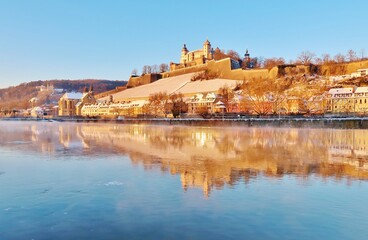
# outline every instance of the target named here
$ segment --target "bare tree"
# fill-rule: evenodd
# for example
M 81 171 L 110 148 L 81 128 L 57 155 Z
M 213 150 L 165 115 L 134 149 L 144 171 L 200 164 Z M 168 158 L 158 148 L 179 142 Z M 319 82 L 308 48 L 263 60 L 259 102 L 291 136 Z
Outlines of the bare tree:
M 323 64 L 323 62 L 322 58 L 316 57 L 318 58 L 315 58 L 314 62 L 318 65 L 319 65 Z
M 148 66 L 146 65 L 144 65 L 142 69 L 142 75 L 149 73 L 148 72 Z
M 316 55 L 314 55 L 316 54 L 308 51 L 305 51 L 301 52 L 298 56 L 297 61 L 304 65 L 306 65 L 311 64 Z
M 346 60 L 344 55 L 340 53 L 339 53 L 335 55 L 334 60 L 338 63 L 344 63 L 345 61 Z
M 155 64 L 151 66 L 151 73 L 158 73 L 158 66 Z
M 147 66 L 147 74 L 151 74 L 152 72 L 152 67 L 148 65 Z
M 226 85 L 222 87 L 218 90 L 218 91 L 220 98 L 221 96 L 221 100 L 225 105 L 227 112 L 229 108 L 229 103 L 234 97 L 234 93 L 232 89 Z
M 166 115 L 169 111 L 168 106 L 169 108 L 168 101 L 168 96 L 166 92 L 160 92 L 152 94 L 149 97 L 149 106 L 155 115 L 164 115 L 166 118 Z
M 264 68 L 266 68 L 270 69 L 276 66 L 285 64 L 285 60 L 282 58 L 268 58 L 270 59 L 265 59 L 263 65 Z
M 262 57 L 257 57 L 252 59 L 254 62 L 254 68 L 263 68 L 264 66 L 265 58 L 261 56 Z
M 159 69 L 160 73 L 161 73 L 169 71 L 169 66 L 167 64 L 163 63 L 161 65 L 160 63 Z
M 348 51 L 346 58 L 347 56 L 347 58 L 350 62 L 352 61 L 356 61 L 358 58 L 356 52 L 351 49 Z
M 137 73 L 137 69 L 133 69 L 131 73 L 132 76 L 137 76 L 138 72 Z
M 239 55 L 236 51 L 232 50 L 228 50 L 226 54 L 227 56 L 235 60 L 240 60 L 240 56 Z
M 220 48 L 216 48 L 214 51 L 214 60 L 217 60 L 215 61 L 219 60 L 224 59 L 228 57 L 228 55 L 223 52 L 225 51 L 218 49 Z
M 361 60 L 365 59 L 365 49 L 361 49 L 360 52 Z
M 282 105 L 286 99 L 285 90 L 290 86 L 291 82 L 285 82 L 277 83 L 274 81 L 267 79 L 260 79 L 244 82 L 242 86 L 244 98 L 249 102 L 249 106 L 253 112 L 260 115 L 267 114 L 273 114 L 277 113 L 281 109 Z
M 330 64 L 331 58 L 330 54 L 322 54 L 322 60 L 323 64 L 328 64 L 329 62 Z
M 249 103 L 252 112 L 257 113 L 255 114 L 261 115 L 268 114 L 272 112 L 272 104 L 268 94 L 269 90 L 265 81 L 260 79 L 258 80 L 252 79 L 254 80 L 250 81 L 244 82 L 243 86 L 243 92 L 244 98 L 245 100 L 246 98 Z
M 178 117 L 182 113 L 186 112 L 187 110 L 187 104 L 183 101 L 184 95 L 180 93 L 175 93 L 171 95 L 170 94 L 169 98 L 171 106 L 171 111 L 173 115 L 174 118 Z

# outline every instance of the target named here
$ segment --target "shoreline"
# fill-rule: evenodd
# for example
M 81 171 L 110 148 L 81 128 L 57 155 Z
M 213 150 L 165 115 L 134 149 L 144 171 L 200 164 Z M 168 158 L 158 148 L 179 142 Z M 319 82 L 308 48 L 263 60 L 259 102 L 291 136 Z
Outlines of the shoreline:
M 67 122 L 90 123 L 110 123 L 129 124 L 174 125 L 197 126 L 206 126 L 210 127 L 223 126 L 233 126 L 240 127 L 238 126 L 251 127 L 280 127 L 303 128 L 327 128 L 350 129 L 368 129 L 368 117 L 354 117 L 314 118 L 291 117 L 285 118 L 246 118 L 224 119 L 211 119 L 189 118 L 184 118 L 170 119 L 166 118 L 128 119 L 101 119 L 79 118 L 13 118 L 0 118 L 0 121 L 32 121 L 55 122 Z

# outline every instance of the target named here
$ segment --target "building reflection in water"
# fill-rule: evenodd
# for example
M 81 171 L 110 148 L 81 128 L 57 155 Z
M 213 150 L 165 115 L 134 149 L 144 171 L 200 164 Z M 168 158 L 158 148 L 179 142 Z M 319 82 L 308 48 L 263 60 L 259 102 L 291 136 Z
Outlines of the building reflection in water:
M 29 150 L 39 150 L 57 156 L 60 152 L 73 155 L 120 154 L 128 155 L 133 164 L 142 164 L 145 169 L 159 168 L 163 171 L 180 176 L 183 189 L 194 188 L 201 188 L 207 197 L 213 188 L 221 189 L 226 185 L 233 185 L 242 182 L 248 183 L 253 180 L 261 177 L 276 178 L 291 175 L 305 179 L 311 177 L 356 180 L 368 180 L 368 130 L 313 129 L 253 128 L 215 128 L 171 126 L 95 124 L 49 123 L 10 123 L 15 126 L 0 129 L 1 139 L 1 144 L 12 144 L 22 142 L 28 143 Z

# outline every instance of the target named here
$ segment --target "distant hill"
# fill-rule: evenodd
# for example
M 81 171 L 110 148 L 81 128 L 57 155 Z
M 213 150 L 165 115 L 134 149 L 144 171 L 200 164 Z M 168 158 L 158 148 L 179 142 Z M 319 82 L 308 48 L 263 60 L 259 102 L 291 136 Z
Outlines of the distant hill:
M 39 106 L 45 104 L 56 104 L 61 95 L 66 92 L 83 92 L 84 88 L 92 86 L 95 93 L 97 94 L 102 92 L 109 91 L 121 86 L 125 86 L 127 82 L 125 81 L 121 81 L 89 79 L 84 79 L 82 80 L 42 80 L 23 83 L 17 86 L 0 89 L 0 109 L 25 109 L 30 107 L 33 105 L 29 102 L 33 97 L 36 101 L 34 104 Z M 54 90 L 47 88 L 47 86 L 52 86 Z

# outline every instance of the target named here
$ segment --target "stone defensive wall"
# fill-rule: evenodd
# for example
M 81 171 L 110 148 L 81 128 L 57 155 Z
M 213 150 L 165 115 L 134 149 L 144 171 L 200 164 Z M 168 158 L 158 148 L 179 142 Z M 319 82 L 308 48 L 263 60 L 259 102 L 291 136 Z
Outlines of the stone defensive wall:
M 341 75 L 350 74 L 357 71 L 359 69 L 361 69 L 368 68 L 368 60 L 362 60 L 364 61 L 359 61 L 347 63 L 343 63 L 339 64 L 338 63 L 332 64 L 326 64 L 321 66 L 321 74 L 324 75 L 328 76 L 333 75 Z
M 193 66 L 190 67 L 182 68 L 174 70 L 168 72 L 162 73 L 162 77 L 164 78 L 173 77 L 186 74 L 191 73 L 199 72 L 207 70 L 208 68 L 207 64 L 202 64 Z
M 175 70 L 168 72 L 162 74 L 163 78 L 171 77 L 180 75 L 208 70 L 210 72 L 219 74 L 219 78 L 227 79 L 240 80 L 266 79 L 267 78 L 276 78 L 278 72 L 278 68 L 274 68 L 270 70 L 266 69 L 260 69 L 244 70 L 240 68 L 238 69 L 231 69 L 231 59 L 229 58 L 219 60 L 217 61 L 213 60 L 209 61 L 205 64 L 198 65 L 190 67 Z
M 97 94 L 95 94 L 95 98 L 97 99 L 102 98 L 108 96 L 109 96 L 118 92 L 125 90 L 127 88 L 124 86 L 119 86 L 114 89 L 107 91 Z
M 173 77 L 191 73 L 199 72 L 207 70 L 207 71 L 218 74 L 219 78 L 227 79 L 240 80 L 251 80 L 272 78 L 276 78 L 278 73 L 277 67 L 270 69 L 272 70 L 264 69 L 260 69 L 244 70 L 240 68 L 238 69 L 231 69 L 231 59 L 229 58 L 218 60 L 219 61 L 212 60 L 207 62 L 207 63 L 184 68 L 178 69 L 160 74 L 148 74 L 142 75 L 144 76 L 131 77 L 127 85 L 128 88 L 148 84 L 160 79 L 159 75 L 163 78 Z
M 128 82 L 126 86 L 127 86 L 127 88 L 137 87 L 138 86 L 148 84 L 153 82 L 162 78 L 162 75 L 160 74 L 145 74 L 141 76 L 132 76 L 130 77 Z
M 249 69 L 245 70 L 240 68 L 235 70 L 231 68 L 231 58 L 226 58 L 218 61 L 212 60 L 207 62 L 207 63 L 184 68 L 182 68 L 160 74 L 146 74 L 142 76 L 132 77 L 129 80 L 127 87 L 134 87 L 151 83 L 161 78 L 173 77 L 185 74 L 199 72 L 207 70 L 207 71 L 218 74 L 220 78 L 226 79 L 241 80 L 273 79 L 277 78 L 280 69 L 278 67 L 274 67 L 271 69 Z M 339 75 L 350 74 L 357 71 L 359 69 L 368 68 L 368 59 L 363 61 L 359 61 L 347 63 L 335 64 L 322 65 L 318 67 L 322 75 Z M 284 74 L 306 74 L 310 73 L 309 66 L 297 65 L 293 67 L 286 67 L 282 69 Z

